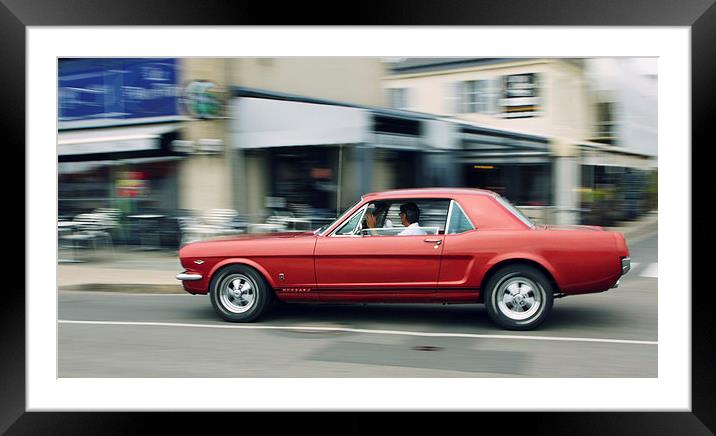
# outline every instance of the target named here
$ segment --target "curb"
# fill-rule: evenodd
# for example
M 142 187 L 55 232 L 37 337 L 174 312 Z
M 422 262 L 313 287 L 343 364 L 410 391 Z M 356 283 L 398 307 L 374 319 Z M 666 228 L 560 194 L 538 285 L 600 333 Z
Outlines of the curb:
M 633 243 L 639 240 L 658 232 L 658 221 L 655 220 L 653 223 L 649 223 L 645 225 L 630 229 L 625 229 L 613 228 L 609 230 L 611 230 L 619 232 L 623 234 L 628 243 Z
M 145 294 L 189 294 L 183 289 L 182 285 L 140 284 L 105 284 L 107 283 L 95 284 L 89 283 L 87 284 L 60 286 L 58 291 L 77 291 L 100 292 L 115 292 L 122 293 Z

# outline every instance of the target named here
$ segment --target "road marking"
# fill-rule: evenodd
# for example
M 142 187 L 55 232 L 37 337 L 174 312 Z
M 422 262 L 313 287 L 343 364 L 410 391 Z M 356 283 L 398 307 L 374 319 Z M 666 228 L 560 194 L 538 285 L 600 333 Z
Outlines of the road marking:
M 651 263 L 641 272 L 640 276 L 644 277 L 657 278 L 658 278 L 658 263 Z
M 401 335 L 410 336 L 433 337 L 474 338 L 485 339 L 537 340 L 545 341 L 582 342 L 627 344 L 644 345 L 658 345 L 657 341 L 626 340 L 616 339 L 568 337 L 532 336 L 520 335 L 502 335 L 455 333 L 438 333 L 391 330 L 380 330 L 334 327 L 300 326 L 241 325 L 172 323 L 150 322 L 107 321 L 58 320 L 59 324 L 110 325 L 158 326 L 173 327 L 185 327 L 231 329 L 264 330 L 299 330 L 304 331 L 308 330 L 317 331 L 346 332 L 372 334 Z

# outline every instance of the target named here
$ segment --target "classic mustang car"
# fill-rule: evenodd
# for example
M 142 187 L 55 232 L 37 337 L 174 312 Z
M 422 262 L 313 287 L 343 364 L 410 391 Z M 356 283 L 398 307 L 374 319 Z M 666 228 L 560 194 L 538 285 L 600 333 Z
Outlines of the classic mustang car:
M 518 330 L 532 329 L 541 324 L 549 314 L 555 297 L 601 292 L 618 286 L 620 278 L 630 270 L 629 250 L 622 234 L 594 226 L 537 226 L 500 195 L 490 191 L 474 189 L 423 188 L 367 194 L 333 222 L 313 232 L 240 235 L 232 238 L 191 243 L 180 248 L 179 257 L 185 271 L 176 276 L 190 294 L 208 294 L 218 315 L 230 322 L 249 322 L 258 319 L 273 301 L 298 302 L 347 302 L 484 303 L 491 319 L 504 328 Z

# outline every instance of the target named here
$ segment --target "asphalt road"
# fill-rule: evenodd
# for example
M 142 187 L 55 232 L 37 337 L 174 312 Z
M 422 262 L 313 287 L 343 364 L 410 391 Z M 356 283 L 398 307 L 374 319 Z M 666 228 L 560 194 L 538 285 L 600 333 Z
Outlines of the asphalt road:
M 499 329 L 491 323 L 482 305 L 418 305 L 396 304 L 349 305 L 291 304 L 274 308 L 255 324 L 232 324 L 223 322 L 214 314 L 207 296 L 131 294 L 91 292 L 59 292 L 59 348 L 58 377 L 597 377 L 657 377 L 657 239 L 655 235 L 629 245 L 635 268 L 623 279 L 620 287 L 603 293 L 556 299 L 551 315 L 538 331 L 512 332 Z

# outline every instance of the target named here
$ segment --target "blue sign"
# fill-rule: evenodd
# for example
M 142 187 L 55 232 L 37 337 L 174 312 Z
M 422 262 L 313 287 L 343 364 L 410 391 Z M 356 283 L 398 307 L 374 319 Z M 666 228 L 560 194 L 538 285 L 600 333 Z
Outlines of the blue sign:
M 180 114 L 178 104 L 180 91 L 177 59 L 171 58 L 99 58 L 85 59 L 60 59 L 58 87 L 59 103 L 59 122 L 63 124 L 78 121 L 97 120 L 97 125 L 122 123 L 133 122 L 145 118 L 176 116 Z

